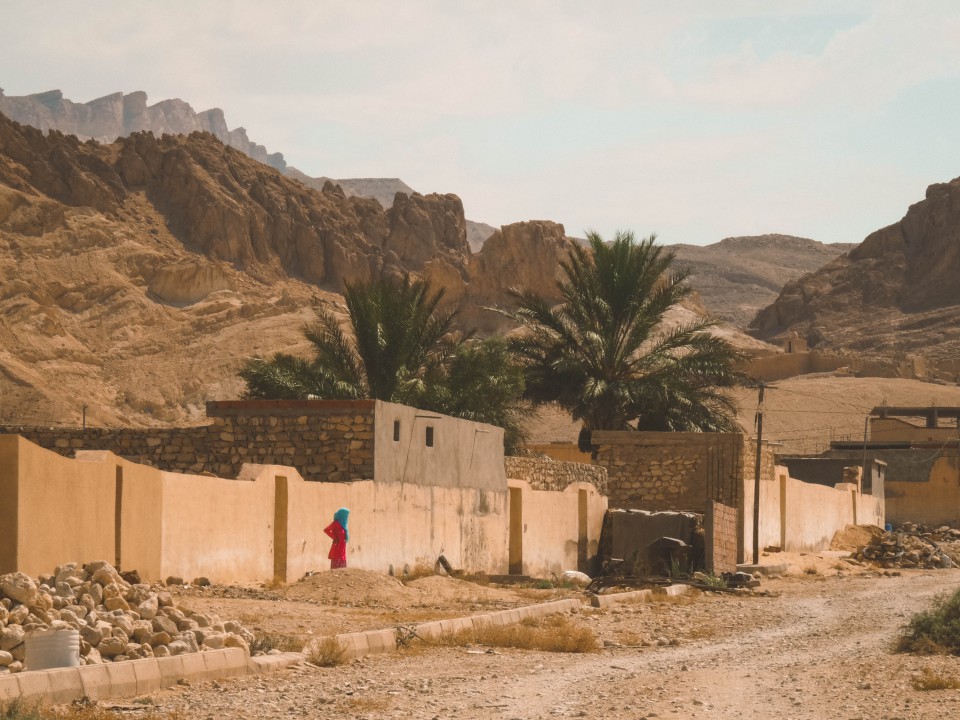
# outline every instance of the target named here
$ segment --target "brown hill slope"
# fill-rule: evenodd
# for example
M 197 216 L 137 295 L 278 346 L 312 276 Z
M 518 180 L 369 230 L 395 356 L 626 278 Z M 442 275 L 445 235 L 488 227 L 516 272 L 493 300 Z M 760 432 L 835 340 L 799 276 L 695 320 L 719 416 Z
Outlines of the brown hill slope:
M 740 327 L 746 327 L 759 310 L 773 302 L 785 284 L 819 268 L 855 246 L 838 244 L 828 245 L 809 239 L 777 234 L 768 234 L 759 236 L 731 237 L 709 245 L 701 246 L 678 244 L 669 246 L 677 255 L 677 265 L 689 267 L 692 273 L 690 282 L 700 295 L 703 302 L 714 314 Z
M 925 199 L 911 206 L 901 221 L 870 234 L 857 248 L 836 259 L 818 271 L 786 284 L 776 301 L 758 314 L 751 326 L 758 338 L 775 339 L 795 330 L 813 346 L 824 348 L 843 348 L 879 354 L 919 353 L 937 360 L 955 358 L 960 346 L 960 245 L 957 240 L 960 229 L 960 177 L 948 183 L 930 185 Z
M 77 422 L 86 403 L 91 422 L 107 424 L 179 421 L 200 417 L 204 400 L 237 396 L 241 389 L 235 373 L 244 356 L 304 348 L 300 330 L 317 302 L 337 305 L 341 298 L 332 292 L 346 281 L 411 270 L 436 257 L 462 271 L 468 258 L 461 203 L 455 196 L 404 196 L 387 214 L 375 200 L 345 197 L 336 187 L 317 193 L 203 134 L 161 138 L 139 133 L 107 146 L 19 125 L 0 115 L 0 419 L 21 422 Z
M 342 298 L 335 292 L 346 282 L 411 271 L 449 288 L 451 301 L 459 305 L 467 322 L 495 332 L 501 318 L 478 307 L 504 305 L 506 284 L 519 284 L 547 291 L 569 243 L 562 226 L 542 221 L 502 227 L 486 250 L 472 256 L 467 245 L 462 205 L 456 195 L 397 195 L 389 212 L 373 199 L 349 197 L 331 183 L 318 193 L 202 133 L 159 138 L 140 132 L 106 146 L 19 125 L 0 115 L 0 421 L 28 424 L 77 423 L 86 404 L 90 423 L 107 425 L 181 422 L 201 419 L 205 400 L 237 397 L 243 388 L 235 375 L 244 358 L 282 350 L 295 353 L 308 349 L 300 331 L 318 303 L 343 311 Z

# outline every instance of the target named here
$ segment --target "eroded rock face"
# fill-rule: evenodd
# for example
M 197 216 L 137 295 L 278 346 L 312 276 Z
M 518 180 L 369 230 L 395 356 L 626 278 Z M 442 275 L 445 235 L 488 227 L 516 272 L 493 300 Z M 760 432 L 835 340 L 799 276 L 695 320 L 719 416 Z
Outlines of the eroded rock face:
M 118 92 L 84 103 L 77 103 L 65 98 L 59 89 L 41 93 L 23 96 L 5 96 L 0 90 L 0 112 L 18 122 L 44 130 L 55 130 L 87 139 L 108 143 L 135 132 L 149 131 L 158 136 L 165 134 L 188 134 L 196 131 L 209 132 L 226 144 L 261 162 L 283 171 L 287 166 L 281 153 L 268 153 L 264 147 L 250 141 L 244 128 L 228 129 L 222 109 L 215 108 L 198 113 L 187 103 L 178 99 L 164 100 L 148 106 L 146 93 L 141 91 L 125 94 Z
M 926 199 L 911 206 L 901 221 L 870 234 L 859 246 L 815 272 L 785 285 L 775 303 L 759 312 L 750 327 L 759 338 L 778 339 L 794 331 L 814 346 L 886 353 L 921 351 L 935 358 L 947 358 L 960 348 L 960 338 L 955 330 L 960 319 L 960 245 L 957 240 L 960 229 L 960 177 L 948 183 L 932 185 L 927 190 Z
M 504 226 L 485 242 L 480 252 L 471 257 L 468 269 L 468 282 L 462 292 L 463 297 L 460 314 L 465 325 L 487 332 L 491 332 L 509 326 L 509 322 L 503 316 L 484 308 L 514 309 L 507 290 L 514 288 L 533 291 L 552 302 L 559 301 L 557 282 L 563 275 L 559 262 L 567 257 L 574 241 L 566 237 L 562 224 L 546 221 L 529 221 Z
M 421 270 L 426 262 L 438 256 L 444 257 L 461 264 L 470 253 L 466 238 L 466 227 L 462 202 L 455 194 L 431 194 L 426 196 L 415 193 L 408 195 L 398 191 L 388 212 L 389 224 L 389 233 L 382 246 L 396 255 L 400 266 L 414 270 Z

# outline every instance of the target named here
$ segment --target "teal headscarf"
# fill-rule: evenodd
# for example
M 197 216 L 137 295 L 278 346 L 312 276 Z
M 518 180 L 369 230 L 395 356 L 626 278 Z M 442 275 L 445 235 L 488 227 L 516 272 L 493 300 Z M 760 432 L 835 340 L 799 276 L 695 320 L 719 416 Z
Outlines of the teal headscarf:
M 334 513 L 334 520 L 338 522 L 343 528 L 345 532 L 345 540 L 349 541 L 348 521 L 349 511 L 346 507 L 342 507 Z

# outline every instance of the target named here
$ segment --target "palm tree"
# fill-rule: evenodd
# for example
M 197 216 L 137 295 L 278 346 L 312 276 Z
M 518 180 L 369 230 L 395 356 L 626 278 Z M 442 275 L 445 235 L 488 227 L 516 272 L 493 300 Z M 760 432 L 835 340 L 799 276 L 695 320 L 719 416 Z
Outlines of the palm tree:
M 660 328 L 665 312 L 692 292 L 685 282 L 689 272 L 671 270 L 674 254 L 655 244 L 655 235 L 637 242 L 631 232 L 618 232 L 609 245 L 596 233 L 588 234 L 589 249 L 576 244 L 561 265 L 565 278 L 557 283 L 563 300 L 555 307 L 533 292 L 512 290 L 518 309 L 509 314 L 527 329 L 512 340 L 509 346 L 526 370 L 526 395 L 536 403 L 556 403 L 583 424 L 583 430 L 682 430 L 723 431 L 735 429 L 735 405 L 723 391 L 738 379 L 733 367 L 740 356 L 727 342 L 707 332 L 716 323 L 704 319 L 667 330 Z
M 521 438 L 526 406 L 523 400 L 523 374 L 501 342 L 476 340 L 453 332 L 454 311 L 440 308 L 443 291 L 433 292 L 423 280 L 412 281 L 407 277 L 400 281 L 386 279 L 367 284 L 348 285 L 344 295 L 349 317 L 350 333 L 344 332 L 339 319 L 327 309 L 318 309 L 318 320 L 305 328 L 305 336 L 313 345 L 314 358 L 306 359 L 279 352 L 272 359 L 252 358 L 239 373 L 247 383 L 246 397 L 277 399 L 347 399 L 374 398 L 501 426 L 505 429 L 505 445 L 510 451 Z
M 411 392 L 410 387 L 435 365 L 442 364 L 455 345 L 450 335 L 454 312 L 438 309 L 443 291 L 432 292 L 424 281 L 411 281 L 408 276 L 401 281 L 385 280 L 368 284 L 347 285 L 344 295 L 352 333 L 345 333 L 337 316 L 325 309 L 318 309 L 318 320 L 305 328 L 304 333 L 313 346 L 314 358 L 310 361 L 278 352 L 271 361 L 255 357 L 239 373 L 248 383 L 247 397 L 282 399 L 299 398 L 338 399 L 376 398 L 388 401 L 400 401 Z

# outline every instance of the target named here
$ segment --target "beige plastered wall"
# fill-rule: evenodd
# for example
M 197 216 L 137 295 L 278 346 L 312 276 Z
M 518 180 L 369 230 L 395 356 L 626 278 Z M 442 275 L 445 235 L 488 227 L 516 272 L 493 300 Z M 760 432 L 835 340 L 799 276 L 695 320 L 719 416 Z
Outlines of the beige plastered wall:
M 607 498 L 598 492 L 596 487 L 589 483 L 571 483 L 563 492 L 534 490 L 523 480 L 508 479 L 509 488 L 521 493 L 522 519 L 521 543 L 522 574 L 537 577 L 544 577 L 570 570 L 577 570 L 582 559 L 593 559 L 597 554 L 601 527 L 607 507 Z M 581 497 L 585 502 L 584 514 L 581 510 Z M 586 544 L 581 554 L 580 541 Z
M 946 524 L 954 525 L 960 521 L 960 464 L 956 455 L 939 457 L 931 468 L 926 482 L 901 482 L 886 480 L 885 485 L 886 507 L 888 521 L 896 525 L 909 521 L 938 526 Z
M 18 570 L 34 575 L 52 572 L 56 565 L 74 558 L 115 558 L 115 470 L 113 465 L 78 463 L 41 448 L 17 436 L 0 436 L 0 490 L 4 508 L 0 515 L 5 521 L 0 532 L 0 573 Z M 10 522 L 11 508 L 16 517 Z
M 493 426 L 450 417 L 397 404 L 375 401 L 374 481 L 378 483 L 410 483 L 451 488 L 477 488 L 499 492 L 506 492 L 506 476 L 504 468 L 503 429 Z M 427 446 L 427 428 L 432 428 L 433 447 Z M 394 440 L 394 422 L 399 422 L 399 440 Z
M 882 526 L 884 522 L 884 499 L 860 494 L 855 484 L 841 483 L 833 487 L 804 482 L 790 477 L 786 467 L 776 465 L 773 478 L 760 480 L 760 526 L 759 539 L 760 549 L 771 545 L 780 547 L 789 552 L 811 552 L 829 548 L 834 534 L 849 524 L 868 524 Z M 744 478 L 742 518 L 743 528 L 739 552 L 740 561 L 752 562 L 754 495 L 754 479 Z
M 289 510 L 286 536 L 287 552 L 286 578 L 293 581 L 308 571 L 329 569 L 328 552 L 332 542 L 323 532 L 339 507 L 350 509 L 347 566 L 387 572 L 391 566 L 397 574 L 406 566 L 412 569 L 421 564 L 433 568 L 441 552 L 456 569 L 494 573 L 506 572 L 508 521 L 506 492 L 471 488 L 449 488 L 402 483 L 363 481 L 348 483 L 306 483 L 290 468 L 276 467 L 268 471 L 286 477 Z

